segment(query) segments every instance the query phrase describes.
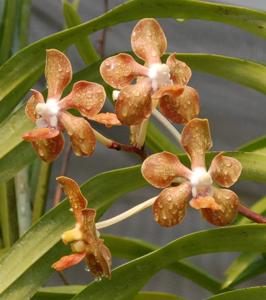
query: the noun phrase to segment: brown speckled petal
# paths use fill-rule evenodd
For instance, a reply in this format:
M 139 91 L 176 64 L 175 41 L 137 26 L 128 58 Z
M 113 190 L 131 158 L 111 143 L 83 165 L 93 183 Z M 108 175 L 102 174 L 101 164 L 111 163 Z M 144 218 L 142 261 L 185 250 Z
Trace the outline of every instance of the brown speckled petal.
M 48 139 L 54 138 L 60 134 L 60 131 L 56 129 L 52 128 L 36 128 L 31 131 L 26 133 L 23 135 L 23 139 L 27 141 L 34 141 Z
M 31 142 L 33 146 L 33 147 L 42 160 L 48 162 L 54 161 L 59 155 L 62 151 L 64 147 L 64 139 L 61 133 L 60 134 L 53 138 L 48 139 L 36 140 Z
M 177 59 L 176 58 L 176 53 L 172 53 L 168 58 L 166 63 L 170 69 L 171 79 L 173 80 L 174 84 L 185 85 L 188 83 L 192 75 L 191 69 L 183 62 Z
M 190 184 L 185 182 L 180 185 L 176 187 L 172 187 L 164 189 L 159 195 L 155 201 L 153 205 L 153 214 L 156 221 L 158 223 L 162 226 L 166 227 L 170 227 L 181 223 L 185 215 L 188 201 L 191 193 L 191 188 Z
M 90 119 L 102 124 L 103 124 L 107 127 L 118 126 L 122 125 L 120 121 L 118 119 L 116 114 L 107 112 L 105 113 L 100 113 L 91 118 Z
M 73 213 L 77 221 L 77 222 L 81 224 L 81 222 L 83 219 L 82 214 L 82 210 L 86 208 L 87 204 L 87 200 L 86 199 L 81 192 L 80 188 L 76 182 L 73 179 L 63 176 L 62 176 L 55 178 L 62 187 L 64 191 L 64 192 L 68 198 L 72 209 L 73 209 Z
M 164 152 L 154 154 L 150 156 L 143 162 L 141 170 L 143 177 L 152 185 L 158 188 L 164 188 L 169 186 L 176 177 L 180 177 L 189 178 L 191 175 L 191 171 L 181 163 L 177 156 L 169 152 L 164 151 Z
M 95 116 L 102 108 L 104 104 L 106 96 L 104 88 L 100 85 L 96 83 L 85 81 L 80 81 L 75 83 L 71 92 L 71 93 L 64 98 L 59 102 L 59 107 L 64 110 L 68 109 L 73 108 L 77 109 L 82 115 L 89 118 Z
M 36 110 L 36 105 L 39 103 L 44 103 L 44 99 L 42 94 L 38 91 L 33 89 L 31 89 L 32 95 L 28 101 L 27 101 L 25 109 L 25 112 L 28 118 L 35 122 L 38 116 L 37 117 Z
M 150 80 L 146 78 L 141 80 L 136 84 L 128 86 L 122 89 L 115 104 L 115 108 L 116 114 L 121 123 L 125 125 L 134 125 L 138 124 L 145 119 L 149 117 L 152 111 L 151 88 Z
M 148 73 L 148 69 L 145 67 L 139 64 L 134 60 L 132 56 L 127 54 L 122 53 L 108 58 L 103 61 L 100 67 L 100 71 L 101 75 L 105 82 L 106 82 L 113 87 L 120 89 L 130 84 L 132 80 L 133 80 L 138 76 L 146 76 Z
M 64 53 L 58 50 L 54 49 L 48 49 L 47 51 L 45 71 L 45 75 L 47 83 L 48 93 L 48 97 L 46 98 L 51 98 L 59 100 L 65 88 L 70 82 L 72 78 L 72 69 L 71 64 L 69 60 Z
M 86 250 L 87 251 L 86 260 L 88 266 L 91 272 L 96 278 L 107 277 L 111 277 L 111 254 L 108 248 L 104 245 L 103 240 L 98 238 L 95 225 L 95 221 L 96 211 L 92 209 L 82 209 L 83 221 L 82 230 L 84 233 L 84 240 L 88 246 Z
M 164 33 L 159 23 L 155 19 L 149 18 L 144 18 L 137 23 L 132 32 L 131 39 L 131 45 L 134 52 L 137 56 L 143 60 L 148 63 L 148 65 L 155 63 L 160 63 L 160 58 L 166 50 L 167 46 L 167 41 Z
M 194 88 L 188 87 L 183 88 L 182 86 L 173 85 L 161 89 L 157 92 L 159 97 L 161 95 L 159 103 L 161 112 L 170 120 L 175 123 L 180 124 L 185 124 L 189 121 L 198 116 L 199 112 L 199 98 L 198 94 Z
M 219 226 L 224 226 L 229 224 L 233 222 L 238 212 L 239 200 L 238 196 L 232 191 L 228 189 L 215 189 L 213 197 L 214 197 L 217 204 L 221 206 L 221 210 L 203 209 L 201 210 L 203 217 L 210 223 Z
M 64 128 L 65 128 L 67 132 L 70 137 L 72 144 L 72 148 L 74 152 L 77 156 L 90 156 L 94 152 L 96 144 L 96 139 L 93 130 L 88 122 L 84 119 L 80 117 L 76 117 L 68 113 L 64 112 L 59 114 L 59 120 Z
M 207 119 L 200 119 L 196 118 L 190 121 L 184 128 L 182 133 L 181 142 L 184 148 L 190 157 L 192 170 L 198 167 L 205 167 L 205 152 L 209 150 L 212 146 L 212 143 L 209 126 L 209 123 Z
M 240 176 L 242 170 L 242 166 L 240 162 L 236 159 L 231 157 L 225 156 L 223 156 L 221 152 L 220 154 L 216 155 L 212 161 L 209 171 L 213 180 L 218 184 L 222 186 L 223 187 L 227 187 L 227 188 L 231 186 L 237 181 Z
M 73 253 L 75 254 L 68 255 L 61 258 L 56 262 L 52 265 L 52 269 L 53 268 L 57 271 L 62 271 L 79 263 L 85 258 L 86 254 L 87 253 Z

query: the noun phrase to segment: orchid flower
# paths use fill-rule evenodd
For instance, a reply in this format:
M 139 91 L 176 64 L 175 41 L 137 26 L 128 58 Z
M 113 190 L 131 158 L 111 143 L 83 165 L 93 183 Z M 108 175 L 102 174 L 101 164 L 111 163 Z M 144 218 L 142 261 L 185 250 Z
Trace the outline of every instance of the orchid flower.
M 239 161 L 231 157 L 225 156 L 221 153 L 215 156 L 211 163 L 209 170 L 206 170 L 205 159 L 205 153 L 211 148 L 212 143 L 207 119 L 193 119 L 185 125 L 181 137 L 181 142 L 191 161 L 191 170 L 181 163 L 177 156 L 168 152 L 158 153 L 150 156 L 144 161 L 141 169 L 144 177 L 150 184 L 158 188 L 164 188 L 153 204 L 153 212 L 155 219 L 160 225 L 168 227 L 178 224 L 184 219 L 188 201 L 193 208 L 201 210 L 203 217 L 209 222 L 215 225 L 222 226 L 226 225 L 232 222 L 237 214 L 239 202 L 239 198 L 232 190 L 227 189 L 237 181 L 242 171 L 242 167 Z M 176 186 L 171 186 L 172 183 L 180 183 Z M 219 188 L 214 185 L 215 184 L 225 188 Z
M 75 181 L 66 177 L 62 176 L 57 178 L 57 181 L 62 185 L 65 192 L 69 199 L 76 222 L 74 229 L 64 232 L 62 236 L 62 239 L 65 244 L 71 243 L 71 248 L 74 253 L 70 255 L 64 256 L 58 261 L 51 266 L 58 271 L 61 271 L 72 266 L 77 264 L 84 259 L 85 259 L 87 265 L 92 274 L 96 279 L 100 279 L 103 277 L 111 278 L 111 254 L 108 248 L 104 245 L 103 240 L 99 238 L 99 233 L 96 229 L 95 221 L 96 211 L 93 209 L 87 208 L 87 200 L 82 194 L 78 185 Z
M 37 128 L 23 135 L 23 139 L 32 143 L 33 147 L 44 161 L 51 161 L 55 160 L 62 150 L 64 146 L 63 130 L 66 130 L 71 140 L 74 153 L 79 156 L 83 155 L 88 156 L 92 154 L 95 148 L 96 142 L 94 131 L 90 125 L 84 118 L 74 116 L 66 111 L 72 108 L 77 109 L 81 115 L 87 118 L 104 124 L 107 126 L 118 125 L 118 121 L 114 114 L 108 113 L 107 114 L 99 113 L 104 104 L 106 95 L 103 87 L 96 83 L 85 81 L 80 81 L 75 83 L 71 92 L 65 97 L 61 99 L 62 93 L 72 79 L 72 69 L 71 64 L 67 57 L 61 52 L 55 49 L 48 49 L 47 54 L 45 72 L 48 90 L 48 95 L 45 103 L 42 93 L 36 90 L 32 90 L 33 94 L 27 103 L 25 111 L 28 118 L 35 122 Z
M 191 76 L 191 70 L 184 62 L 177 60 L 174 53 L 169 56 L 165 64 L 161 62 L 161 57 L 164 53 L 167 47 L 167 43 L 165 35 L 158 22 L 155 19 L 147 18 L 139 21 L 133 30 L 131 37 L 131 43 L 133 51 L 140 59 L 144 61 L 144 66 L 135 61 L 132 56 L 124 53 L 119 54 L 108 58 L 101 63 L 100 71 L 103 78 L 108 84 L 121 91 L 114 91 L 115 105 L 115 110 L 118 118 L 122 124 L 129 125 L 135 125 L 139 124 L 150 116 L 154 108 L 159 104 L 160 109 L 163 114 L 174 123 L 184 124 L 199 114 L 199 96 L 195 89 L 191 88 L 187 84 Z M 135 79 L 136 83 L 132 84 Z

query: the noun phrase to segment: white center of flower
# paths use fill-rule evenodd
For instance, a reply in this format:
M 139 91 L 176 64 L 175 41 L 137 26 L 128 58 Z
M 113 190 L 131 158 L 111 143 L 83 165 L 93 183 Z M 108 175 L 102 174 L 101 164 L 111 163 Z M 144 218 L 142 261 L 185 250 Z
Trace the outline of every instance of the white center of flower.
M 194 169 L 190 178 L 190 182 L 192 186 L 192 193 L 193 197 L 206 196 L 211 196 L 212 194 L 212 183 L 213 183 L 212 179 L 210 175 L 206 170 L 205 168 L 200 167 Z
M 148 75 L 149 77 L 152 81 L 152 85 L 153 91 L 155 91 L 162 87 L 173 84 L 172 83 L 172 81 L 170 77 L 170 70 L 168 66 L 169 65 L 157 63 L 156 64 L 152 64 L 149 68 Z
M 58 123 L 58 118 L 57 116 L 59 111 L 58 102 L 57 100 L 53 99 L 48 99 L 46 103 L 38 103 L 36 106 L 36 113 L 41 117 L 36 121 L 37 127 L 52 127 L 56 128 Z
M 112 94 L 112 98 L 114 102 L 117 101 L 118 97 L 119 97 L 120 91 L 118 90 L 113 90 Z

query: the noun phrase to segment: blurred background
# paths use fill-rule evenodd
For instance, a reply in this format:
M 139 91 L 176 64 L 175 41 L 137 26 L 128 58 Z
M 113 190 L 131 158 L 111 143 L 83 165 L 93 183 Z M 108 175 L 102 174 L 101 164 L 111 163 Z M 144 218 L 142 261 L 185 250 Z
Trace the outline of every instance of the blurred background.
M 201 116 L 209 119 L 214 146 L 213 150 L 233 150 L 250 140 L 265 134 L 265 115 L 266 107 L 265 96 L 255 91 L 214 76 L 194 71 L 190 85 L 198 90 L 201 100 Z M 236 28 L 218 23 L 191 20 L 183 22 L 178 22 L 172 19 L 159 20 L 164 30 L 168 40 L 168 52 L 207 53 L 219 54 L 253 60 L 266 63 L 266 45 L 264 40 Z M 133 217 L 102 232 L 138 238 L 160 245 L 163 245 L 183 235 L 211 227 L 201 217 L 198 213 L 189 208 L 184 223 L 171 229 L 161 228 L 153 219 L 151 208 Z M 122 167 L 130 166 L 140 163 L 139 159 L 132 154 L 108 150 L 98 144 L 95 154 L 90 158 L 78 158 L 71 156 L 67 175 L 81 183 L 98 173 Z M 64 22 L 60 0 L 47 0 L 43 1 L 33 0 L 30 35 L 30 43 L 48 35 L 64 29 Z M 191 282 L 167 271 L 161 271 L 143 288 L 147 290 L 155 290 L 175 293 L 194 300 L 209 296 L 208 292 L 198 287 Z M 106 43 L 105 56 L 124 51 L 130 51 L 130 35 L 135 22 L 131 22 L 111 27 L 106 34 Z M 221 254 L 206 255 L 190 259 L 219 278 L 223 278 L 223 272 L 235 255 L 225 253 Z M 158 193 L 156 189 L 146 188 L 127 195 L 119 200 L 102 218 L 107 218 L 124 211 Z M 253 183 L 242 182 L 234 186 L 234 190 L 246 204 L 251 205 L 258 199 L 266 194 L 266 189 L 261 185 Z M 80 0 L 79 12 L 83 21 L 96 17 L 104 12 L 104 2 L 100 0 L 96 1 Z M 81 265 L 65 273 L 67 278 L 73 284 L 87 283 L 91 278 Z M 128 142 L 128 128 L 123 128 L 107 130 L 102 127 L 98 127 L 99 131 L 122 142 Z M 224 2 L 259 9 L 266 10 L 266 0 L 247 0 L 217 1 L 211 2 Z M 85 67 L 79 56 L 75 48 L 71 47 L 68 53 L 75 72 Z M 55 191 L 55 177 L 58 176 L 63 157 L 56 162 L 52 175 L 49 196 L 51 200 Z M 62 284 L 60 278 L 55 274 L 47 284 L 52 285 Z M 96 33 L 91 36 L 94 46 L 99 47 L 100 33 Z M 266 276 L 261 274 L 252 284 L 261 283 L 265 284 Z M 125 2 L 108 0 L 110 8 Z M 114 260 L 114 267 L 123 261 Z M 106 110 L 111 110 L 112 106 L 107 104 Z

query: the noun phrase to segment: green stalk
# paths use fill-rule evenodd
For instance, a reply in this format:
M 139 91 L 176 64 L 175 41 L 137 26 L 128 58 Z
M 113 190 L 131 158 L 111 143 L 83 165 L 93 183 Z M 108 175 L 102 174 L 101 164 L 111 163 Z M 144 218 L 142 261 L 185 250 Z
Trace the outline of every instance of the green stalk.
M 14 185 L 14 180 L 12 179 L 5 183 L 0 183 L 0 220 L 2 237 L 3 247 L 10 247 L 15 242 L 18 237 L 18 226 L 16 210 L 16 201 Z

